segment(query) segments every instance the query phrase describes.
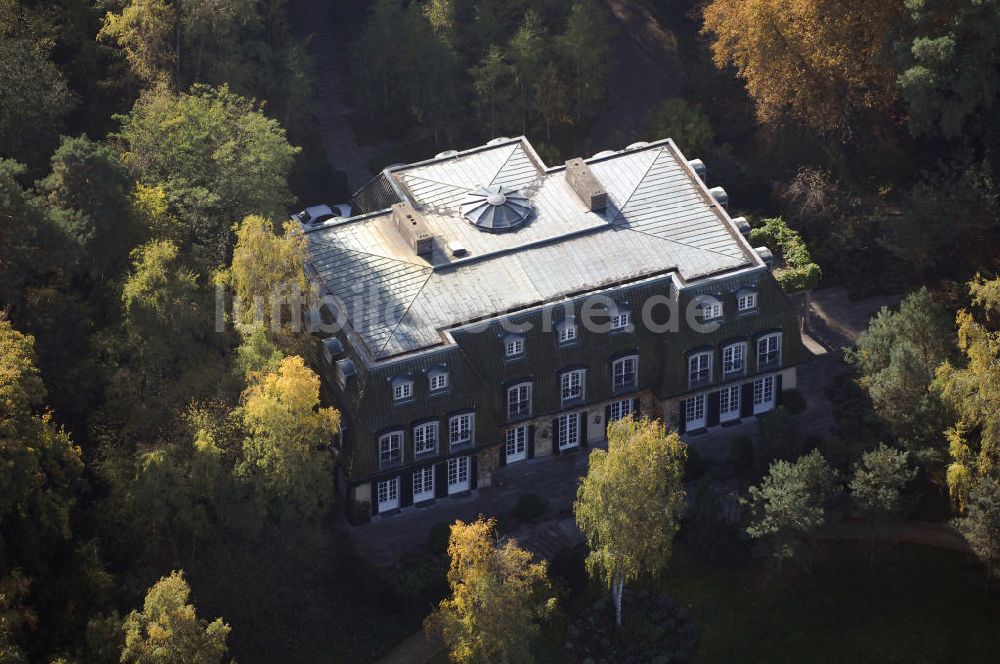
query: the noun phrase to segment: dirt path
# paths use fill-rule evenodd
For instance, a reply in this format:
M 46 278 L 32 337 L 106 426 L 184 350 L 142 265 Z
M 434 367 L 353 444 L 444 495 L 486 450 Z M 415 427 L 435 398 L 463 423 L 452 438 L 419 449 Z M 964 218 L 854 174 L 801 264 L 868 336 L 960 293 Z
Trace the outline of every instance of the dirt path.
M 646 116 L 649 110 L 665 99 L 680 95 L 682 73 L 677 41 L 672 32 L 663 26 L 644 4 L 635 0 L 607 0 L 607 5 L 614 22 L 615 33 L 609 46 L 615 55 L 615 63 L 608 80 L 608 107 L 591 132 L 586 144 L 588 153 L 606 149 L 620 149 L 635 141 L 653 139 L 646 129 Z

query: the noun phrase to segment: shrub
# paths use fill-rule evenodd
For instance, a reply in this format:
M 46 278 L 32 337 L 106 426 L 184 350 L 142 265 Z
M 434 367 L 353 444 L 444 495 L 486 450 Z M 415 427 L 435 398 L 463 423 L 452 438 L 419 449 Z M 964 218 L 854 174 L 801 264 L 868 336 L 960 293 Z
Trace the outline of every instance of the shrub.
M 512 514 L 520 521 L 527 523 L 539 519 L 545 512 L 549 503 L 542 498 L 537 494 L 529 493 L 521 496 Z
M 810 252 L 798 232 L 792 229 L 780 218 L 763 219 L 762 224 L 751 231 L 749 240 L 755 245 L 762 243 L 782 258 L 786 266 L 775 270 L 775 278 L 785 292 L 792 292 L 816 287 L 822 279 L 822 272 L 819 266 L 813 262 Z
M 685 481 L 693 481 L 702 478 L 705 474 L 707 467 L 703 457 L 696 447 L 689 445 L 687 449 L 687 460 L 685 466 Z
M 430 552 L 436 554 L 446 554 L 450 536 L 450 524 L 446 523 L 438 523 L 431 528 L 428 535 L 427 547 Z
M 782 404 L 791 415 L 796 415 L 804 411 L 807 405 L 805 400 L 799 390 L 783 390 L 782 397 Z
M 750 437 L 746 436 L 738 436 L 730 441 L 728 459 L 729 463 L 739 470 L 747 470 L 752 466 L 754 458 L 754 450 L 753 443 Z
M 355 526 L 369 523 L 371 519 L 371 505 L 369 501 L 360 501 L 352 503 L 347 515 L 348 520 L 350 524 Z
M 755 468 L 761 472 L 765 472 L 772 462 L 776 460 L 791 460 L 797 458 L 800 452 L 800 445 L 795 434 L 794 426 L 787 411 L 783 405 L 761 415 L 758 420 L 758 442 L 754 462 Z

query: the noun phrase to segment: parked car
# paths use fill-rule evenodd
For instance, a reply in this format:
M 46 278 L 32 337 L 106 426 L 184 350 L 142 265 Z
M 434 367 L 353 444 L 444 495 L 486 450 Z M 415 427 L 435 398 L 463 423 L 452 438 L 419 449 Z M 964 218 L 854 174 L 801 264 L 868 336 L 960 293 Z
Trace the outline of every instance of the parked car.
M 308 207 L 300 212 L 291 215 L 291 218 L 306 227 L 319 224 L 334 218 L 351 217 L 352 207 L 348 204 L 330 205 L 319 205 Z

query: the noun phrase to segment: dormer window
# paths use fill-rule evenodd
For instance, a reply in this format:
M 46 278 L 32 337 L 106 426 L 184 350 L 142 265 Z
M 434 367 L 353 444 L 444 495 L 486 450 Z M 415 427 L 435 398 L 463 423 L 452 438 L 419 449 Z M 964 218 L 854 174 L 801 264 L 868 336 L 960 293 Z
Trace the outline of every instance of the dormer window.
M 613 385 L 613 391 L 618 392 L 632 389 L 636 386 L 638 356 L 632 355 L 615 360 L 612 365 Z
M 446 366 L 440 365 L 430 369 L 427 373 L 429 389 L 430 393 L 437 393 L 447 390 L 449 386 L 449 373 Z
M 525 348 L 524 337 L 519 335 L 512 335 L 514 334 L 504 337 L 504 354 L 506 358 L 515 358 L 523 356 Z
M 561 345 L 570 344 L 576 341 L 577 337 L 577 326 L 574 318 L 568 318 L 556 324 L 556 328 L 558 343 Z
M 561 402 L 566 402 L 580 400 L 584 399 L 585 370 L 581 369 L 564 372 L 561 376 L 560 384 L 561 392 Z
M 390 381 L 394 402 L 404 402 L 413 398 L 413 380 L 408 376 L 400 376 L 394 378 Z
M 631 313 L 627 305 L 620 304 L 611 312 L 610 321 L 612 331 L 627 331 L 631 329 Z
M 754 310 L 757 306 L 757 293 L 753 291 L 748 291 L 744 290 L 737 293 L 737 311 L 741 313 Z
M 712 297 L 704 296 L 701 299 L 698 307 L 702 321 L 705 322 L 715 320 L 722 318 L 723 312 L 722 302 Z

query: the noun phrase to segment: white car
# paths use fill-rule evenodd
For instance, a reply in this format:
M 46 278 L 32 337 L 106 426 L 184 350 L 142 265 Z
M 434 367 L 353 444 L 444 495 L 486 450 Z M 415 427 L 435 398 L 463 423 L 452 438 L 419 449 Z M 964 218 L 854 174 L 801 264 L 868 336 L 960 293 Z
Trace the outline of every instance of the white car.
M 351 216 L 352 209 L 349 204 L 330 205 L 319 205 L 308 207 L 298 213 L 291 215 L 291 218 L 305 227 L 313 226 L 324 222 L 334 218 L 345 218 Z

